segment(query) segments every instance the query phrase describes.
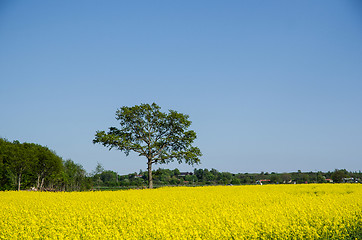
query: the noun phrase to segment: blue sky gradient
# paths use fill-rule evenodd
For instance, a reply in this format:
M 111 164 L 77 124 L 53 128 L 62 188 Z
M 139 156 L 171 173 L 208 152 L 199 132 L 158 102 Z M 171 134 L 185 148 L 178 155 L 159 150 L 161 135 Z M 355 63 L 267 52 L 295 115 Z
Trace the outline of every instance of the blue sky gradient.
M 325 0 L 321 1 L 39 1 L 0 1 L 0 137 L 23 142 L 33 142 L 48 146 L 65 159 L 69 158 L 83 165 L 87 171 L 93 170 L 99 161 L 106 168 L 124 174 L 146 169 L 146 160 L 133 154 L 127 157 L 122 152 L 91 144 L 96 130 L 104 130 L 118 125 L 114 115 L 118 107 L 156 102 L 165 111 L 172 109 L 190 115 L 191 127 L 199 135 L 195 144 L 203 151 L 202 164 L 196 168 L 215 168 L 221 171 L 238 172 L 275 172 L 329 170 L 345 168 L 354 172 L 362 169 L 362 4 L 358 1 Z M 155 165 L 155 168 L 178 168 L 185 171 L 194 169 L 186 164 Z

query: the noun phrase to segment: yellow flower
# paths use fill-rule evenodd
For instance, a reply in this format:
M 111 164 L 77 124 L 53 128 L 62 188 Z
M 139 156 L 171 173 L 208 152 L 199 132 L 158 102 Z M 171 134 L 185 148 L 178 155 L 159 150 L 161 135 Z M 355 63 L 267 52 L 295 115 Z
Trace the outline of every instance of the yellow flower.
M 150 190 L 134 190 L 111 192 L 73 192 L 69 193 L 23 192 L 0 192 L 0 239 L 353 239 L 357 239 L 361 236 L 362 228 L 362 189 L 361 185 L 345 184 L 309 184 L 305 185 L 224 186 L 198 187 L 194 188 L 182 187 L 168 187 Z

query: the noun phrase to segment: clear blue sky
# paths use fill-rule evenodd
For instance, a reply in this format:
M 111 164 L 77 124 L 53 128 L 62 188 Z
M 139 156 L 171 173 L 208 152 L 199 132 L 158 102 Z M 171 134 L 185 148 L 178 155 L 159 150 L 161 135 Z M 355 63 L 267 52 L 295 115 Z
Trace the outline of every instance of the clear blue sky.
M 329 170 L 344 168 L 353 171 L 362 170 L 362 3 L 358 1 L 325 0 L 319 1 L 91 1 L 19 1 L 1 0 L 0 5 L 0 137 L 45 145 L 54 150 L 62 157 L 80 163 L 90 172 L 99 161 L 106 168 L 124 174 L 146 169 L 146 159 L 133 155 L 127 157 L 121 152 L 92 144 L 95 132 L 118 124 L 114 117 L 118 107 L 156 102 L 165 111 L 172 109 L 189 115 L 198 137 L 195 143 L 203 152 L 202 163 L 197 168 L 215 168 L 221 171 L 240 172 L 274 172 Z M 187 165 L 170 164 L 154 166 L 188 171 L 194 168 Z

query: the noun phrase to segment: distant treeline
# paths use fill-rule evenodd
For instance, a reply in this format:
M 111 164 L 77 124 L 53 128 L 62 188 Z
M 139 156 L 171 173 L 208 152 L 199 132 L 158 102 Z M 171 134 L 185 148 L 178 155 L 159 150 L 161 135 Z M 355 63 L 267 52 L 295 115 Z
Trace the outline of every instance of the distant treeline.
M 233 174 L 229 172 L 220 172 L 215 169 L 196 169 L 192 172 L 180 172 L 177 168 L 173 170 L 159 168 L 158 170 L 153 171 L 153 178 L 155 186 L 168 186 L 185 185 L 189 186 L 206 185 L 230 185 L 253 184 L 284 184 L 319 183 L 338 183 L 347 182 L 354 183 L 358 182 L 361 183 L 362 176 L 362 172 L 349 172 L 344 169 L 331 172 L 303 172 L 299 171 L 290 173 L 276 173 L 272 172 L 250 173 L 243 173 Z M 115 171 L 102 171 L 93 175 L 93 186 L 104 187 L 147 187 L 147 171 L 142 171 L 126 175 L 119 176 Z
M 147 171 L 141 171 L 125 175 L 120 175 L 111 170 L 105 170 L 99 163 L 93 172 L 87 173 L 81 165 L 75 163 L 71 160 L 64 160 L 53 151 L 46 147 L 32 143 L 21 143 L 17 141 L 11 142 L 0 138 L 0 190 L 29 190 L 52 191 L 77 191 L 107 189 L 136 188 L 145 188 L 148 184 L 148 177 Z M 344 169 L 336 170 L 332 172 L 302 172 L 300 171 L 288 173 L 263 172 L 259 173 L 241 173 L 235 174 L 227 172 L 220 172 L 215 169 L 196 169 L 192 172 L 181 172 L 177 169 L 172 170 L 159 168 L 153 171 L 153 180 L 155 186 L 171 186 L 184 185 L 188 186 L 211 185 L 229 185 L 252 184 L 279 184 L 322 183 L 361 182 L 362 176 L 361 171 L 357 172 L 350 172 Z
M 72 160 L 64 160 L 53 151 L 46 147 L 32 143 L 21 143 L 18 141 L 10 142 L 5 139 L 0 138 L 0 190 L 27 190 L 32 189 L 48 191 L 77 191 L 86 190 L 91 188 L 91 180 L 86 176 L 86 172 L 82 166 L 73 162 Z

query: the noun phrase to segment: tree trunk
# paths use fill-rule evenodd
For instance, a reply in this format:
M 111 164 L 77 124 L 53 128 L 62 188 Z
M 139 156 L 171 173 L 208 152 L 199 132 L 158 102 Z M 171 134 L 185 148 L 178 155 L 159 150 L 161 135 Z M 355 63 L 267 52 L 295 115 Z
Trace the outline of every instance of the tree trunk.
M 148 172 L 149 188 L 151 189 L 153 188 L 153 184 L 152 173 L 152 164 L 151 160 L 148 160 Z
M 40 187 L 41 192 L 42 191 L 44 187 L 44 178 L 42 178 L 41 184 Z
M 21 172 L 18 177 L 18 191 L 20 191 L 21 183 Z
M 38 174 L 37 182 L 37 186 L 36 189 L 39 190 L 40 184 L 40 174 Z

